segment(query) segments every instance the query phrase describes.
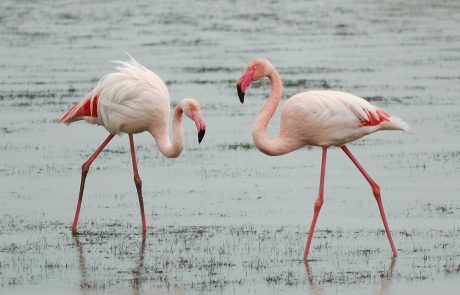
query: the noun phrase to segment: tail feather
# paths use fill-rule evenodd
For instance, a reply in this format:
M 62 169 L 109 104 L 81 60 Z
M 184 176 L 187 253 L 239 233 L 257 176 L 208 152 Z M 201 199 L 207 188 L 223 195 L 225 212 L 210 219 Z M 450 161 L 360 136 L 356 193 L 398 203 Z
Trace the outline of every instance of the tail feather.
M 390 116 L 390 120 L 382 122 L 380 125 L 384 128 L 381 129 L 391 130 L 395 130 L 408 131 L 410 128 L 409 124 L 403 120 L 401 118 L 392 116 L 391 118 Z
M 60 117 L 59 121 L 60 123 L 64 123 L 68 125 L 69 124 L 73 122 L 72 118 L 75 117 L 75 112 L 76 112 L 78 108 L 77 109 L 78 104 L 75 104 L 65 113 Z
M 84 119 L 91 122 L 95 120 L 91 118 L 98 118 L 98 105 L 99 97 L 96 93 L 96 95 L 90 95 L 84 100 L 78 104 L 72 106 L 60 119 L 61 123 L 69 124 L 75 121 Z

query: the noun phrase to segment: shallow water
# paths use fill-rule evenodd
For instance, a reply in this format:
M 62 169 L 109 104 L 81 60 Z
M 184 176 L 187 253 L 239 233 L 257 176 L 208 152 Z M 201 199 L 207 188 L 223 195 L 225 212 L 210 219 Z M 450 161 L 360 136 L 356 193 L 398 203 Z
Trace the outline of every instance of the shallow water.
M 225 4 L 207 0 L 187 5 L 178 1 L 145 1 L 127 6 L 123 0 L 99 4 L 91 2 L 2 1 L 0 9 L 0 293 L 99 294 L 359 294 L 455 293 L 460 286 L 460 184 L 460 147 L 457 139 L 460 134 L 459 74 L 460 62 L 459 3 L 455 1 L 407 1 L 403 3 L 375 1 L 231 1 Z M 351 144 L 350 148 L 380 185 L 390 227 L 400 256 L 393 260 L 372 193 L 364 179 L 338 148 L 330 150 L 326 176 L 325 201 L 314 237 L 308 266 L 300 261 L 319 183 L 320 148 L 306 148 L 281 157 L 267 157 L 253 148 L 250 128 L 270 89 L 267 80 L 249 88 L 244 106 L 239 103 L 234 82 L 254 57 L 268 57 L 283 76 L 285 98 L 305 89 L 335 89 L 355 93 L 405 119 L 411 126 L 409 133 L 381 132 Z M 193 122 L 185 122 L 186 147 L 179 159 L 164 159 L 146 134 L 135 136 L 149 229 L 144 241 L 141 234 L 138 204 L 133 182 L 127 136 L 116 137 L 94 163 L 88 177 L 77 238 L 70 233 L 79 185 L 81 165 L 106 137 L 106 130 L 80 122 L 68 127 L 57 124 L 57 118 L 91 89 L 100 77 L 113 70 L 108 60 L 124 59 L 127 51 L 162 77 L 169 87 L 173 105 L 184 97 L 195 97 L 201 102 L 207 125 L 205 140 L 198 146 Z M 269 133 L 274 136 L 278 132 L 279 110 L 271 123 Z

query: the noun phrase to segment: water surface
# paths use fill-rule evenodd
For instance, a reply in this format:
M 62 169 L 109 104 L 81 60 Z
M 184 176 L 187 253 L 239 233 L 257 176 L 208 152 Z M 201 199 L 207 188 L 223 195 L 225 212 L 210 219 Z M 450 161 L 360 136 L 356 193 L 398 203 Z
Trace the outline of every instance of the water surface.
M 358 294 L 455 293 L 460 286 L 460 204 L 459 197 L 460 156 L 458 138 L 460 134 L 460 44 L 458 1 L 369 1 L 199 1 L 192 4 L 179 1 L 140 1 L 127 5 L 124 0 L 104 3 L 63 1 L 3 1 L 0 5 L 0 293 L 15 294 L 175 294 Z M 333 89 L 352 92 L 405 119 L 412 127 L 409 132 L 378 132 L 349 146 L 382 189 L 382 197 L 399 256 L 393 260 L 370 187 L 339 148 L 330 150 L 327 168 L 325 198 L 307 266 L 301 258 L 318 188 L 321 150 L 306 148 L 281 157 L 267 157 L 253 148 L 251 134 L 252 123 L 269 92 L 268 80 L 249 87 L 244 106 L 237 99 L 235 82 L 252 58 L 269 57 L 284 79 L 284 99 L 306 89 Z M 126 51 L 162 77 L 169 87 L 172 106 L 185 96 L 200 100 L 207 123 L 206 139 L 198 146 L 193 122 L 185 121 L 185 150 L 178 159 L 164 159 L 146 133 L 135 137 L 149 228 L 146 238 L 142 238 L 136 191 L 133 183 L 127 135 L 116 137 L 94 163 L 89 174 L 79 227 L 81 234 L 73 238 L 70 232 L 78 192 L 81 165 L 108 134 L 104 129 L 80 122 L 68 127 L 57 124 L 57 118 L 90 91 L 99 78 L 113 70 L 109 60 L 126 58 Z M 268 128 L 272 137 L 278 133 L 279 110 Z

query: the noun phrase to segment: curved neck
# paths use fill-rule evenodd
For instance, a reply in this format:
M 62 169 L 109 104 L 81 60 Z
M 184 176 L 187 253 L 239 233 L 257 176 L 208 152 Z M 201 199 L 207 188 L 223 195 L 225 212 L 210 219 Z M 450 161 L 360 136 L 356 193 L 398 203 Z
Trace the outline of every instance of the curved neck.
M 181 104 L 177 104 L 174 112 L 172 125 L 173 131 L 173 141 L 171 144 L 169 137 L 169 132 L 167 127 L 159 134 L 155 138 L 156 142 L 161 153 L 165 156 L 169 158 L 175 158 L 179 156 L 182 151 L 184 144 L 184 139 L 182 121 L 182 117 L 183 111 L 180 105 Z
M 252 136 L 255 144 L 258 149 L 264 153 L 272 156 L 284 154 L 290 151 L 286 149 L 287 146 L 283 144 L 283 140 L 279 136 L 274 139 L 270 139 L 267 135 L 267 127 L 280 102 L 282 93 L 282 83 L 281 78 L 277 71 L 273 70 L 267 77 L 269 78 L 271 85 L 271 91 L 269 96 L 261 111 L 254 122 Z

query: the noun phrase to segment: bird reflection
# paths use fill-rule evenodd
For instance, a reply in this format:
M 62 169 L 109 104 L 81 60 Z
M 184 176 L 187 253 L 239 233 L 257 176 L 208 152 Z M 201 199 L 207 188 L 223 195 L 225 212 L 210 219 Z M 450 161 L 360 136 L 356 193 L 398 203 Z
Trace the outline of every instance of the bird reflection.
M 393 274 L 396 263 L 396 257 L 393 257 L 391 261 L 390 265 L 386 273 L 382 275 L 381 284 L 381 286 L 378 294 L 381 295 L 388 294 L 390 293 L 389 290 L 390 285 L 393 278 Z
M 73 236 L 73 237 L 78 256 L 80 275 L 80 287 L 83 295 L 91 288 L 91 283 L 88 276 L 89 276 L 86 265 L 86 261 L 82 245 L 79 239 L 79 234 Z M 141 291 L 142 277 L 144 262 L 146 243 L 146 234 L 142 234 L 142 238 L 139 253 L 139 258 L 132 272 L 133 276 L 132 283 L 132 295 L 139 295 Z
M 81 276 L 80 283 L 80 288 L 83 290 L 89 287 L 90 285 L 88 281 L 88 276 L 87 272 L 85 259 L 81 245 L 78 235 L 73 235 L 74 242 L 76 247 L 78 256 L 80 273 L 80 278 Z
M 310 291 L 309 294 L 316 295 L 323 295 L 327 294 L 322 286 L 319 285 L 314 282 L 314 277 L 310 266 L 308 262 L 304 260 L 305 275 L 309 286 Z
M 133 281 L 132 286 L 134 295 L 139 295 L 140 293 L 141 288 L 142 276 L 144 261 L 144 257 L 146 244 L 146 235 L 147 234 L 143 233 L 142 238 L 141 245 L 139 253 L 139 259 L 133 271 Z
M 390 294 L 389 288 L 391 284 L 393 277 L 394 271 L 396 264 L 396 257 L 393 257 L 389 266 L 386 272 L 381 275 L 381 283 L 380 288 L 376 294 L 380 295 Z M 309 286 L 309 294 L 314 295 L 323 295 L 327 294 L 326 290 L 319 284 L 315 283 L 314 279 L 314 275 L 308 261 L 304 261 L 305 276 Z

